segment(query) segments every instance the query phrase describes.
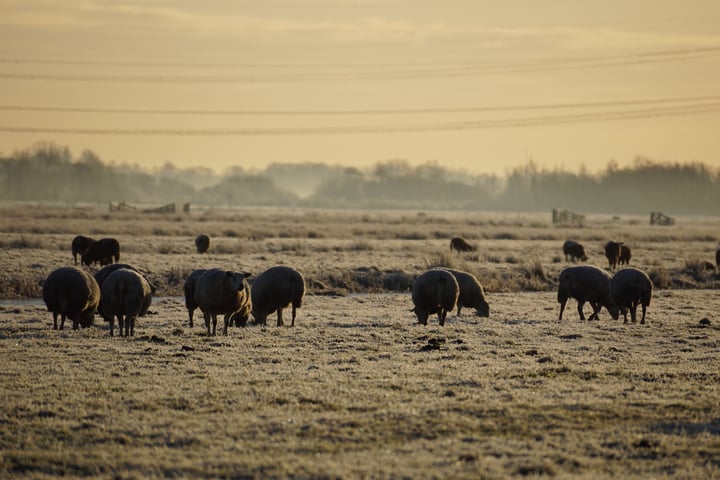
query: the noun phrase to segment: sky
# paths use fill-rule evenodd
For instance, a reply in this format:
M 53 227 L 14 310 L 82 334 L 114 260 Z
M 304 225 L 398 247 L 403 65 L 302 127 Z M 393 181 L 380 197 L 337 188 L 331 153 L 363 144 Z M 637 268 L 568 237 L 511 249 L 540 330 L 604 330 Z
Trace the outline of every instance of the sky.
M 637 156 L 668 162 L 701 162 L 720 169 L 720 3 L 716 0 L 431 0 L 150 0 L 119 2 L 108 0 L 0 0 L 0 154 L 7 155 L 44 141 L 70 147 L 75 156 L 89 148 L 105 161 L 157 167 L 167 162 L 183 167 L 262 169 L 272 163 L 318 162 L 364 168 L 385 160 L 402 159 L 414 165 L 430 162 L 475 173 L 502 174 L 531 160 L 541 168 L 602 171 L 610 161 L 629 166 Z

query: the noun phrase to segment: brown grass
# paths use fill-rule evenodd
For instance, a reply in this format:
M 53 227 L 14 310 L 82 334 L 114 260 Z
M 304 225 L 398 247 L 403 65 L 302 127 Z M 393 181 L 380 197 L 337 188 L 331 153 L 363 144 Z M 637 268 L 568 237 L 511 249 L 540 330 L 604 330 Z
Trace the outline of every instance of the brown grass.
M 652 304 L 646 326 L 618 323 L 603 314 L 599 322 L 580 322 L 573 310 L 562 323 L 555 320 L 558 308 L 552 293 L 492 294 L 490 319 L 450 315 L 443 329 L 433 317 L 428 327 L 417 326 L 407 294 L 373 294 L 343 297 L 307 296 L 295 327 L 233 329 L 227 337 L 205 338 L 199 325 L 190 331 L 181 298 L 156 298 L 150 316 L 139 319 L 134 339 L 109 338 L 105 324 L 76 332 L 51 330 L 50 317 L 42 305 L 0 305 L 0 348 L 4 362 L 0 385 L 0 471 L 4 477 L 69 476 L 73 477 L 408 478 L 488 478 L 541 476 L 583 478 L 711 478 L 720 475 L 720 414 L 715 387 L 720 381 L 720 330 L 715 322 L 718 301 L 699 290 L 659 293 Z M 700 325 L 703 318 L 712 318 L 709 326 Z
M 676 227 L 649 227 L 644 219 L 590 216 L 583 229 L 553 228 L 547 215 L 331 211 L 279 209 L 195 210 L 192 215 L 109 214 L 103 210 L 11 205 L 0 209 L 0 298 L 32 301 L 0 300 L 0 405 L 0 477 L 47 477 L 418 478 L 486 478 L 556 476 L 562 478 L 711 478 L 720 476 L 720 414 L 716 387 L 720 382 L 720 305 L 718 273 L 704 268 L 704 260 L 712 261 L 717 244 L 716 219 L 679 217 Z M 39 282 L 56 268 L 71 264 L 70 242 L 76 233 L 117 237 L 121 243 L 121 261 L 139 266 L 158 289 L 148 316 L 138 320 L 135 339 L 109 338 L 105 322 L 80 332 L 51 330 L 51 317 L 40 300 Z M 305 275 L 309 289 L 295 328 L 233 329 L 227 337 L 206 338 L 198 312 L 195 329 L 189 330 L 182 295 L 182 281 L 196 268 L 220 267 L 257 273 L 275 264 L 293 265 Z M 567 237 L 584 242 L 591 264 L 607 266 L 601 247 L 608 238 L 621 239 L 633 247 L 633 265 L 648 271 L 657 286 L 645 326 L 613 322 L 604 311 L 599 322 L 579 322 L 572 300 L 562 323 L 557 322 L 556 278 L 567 265 L 560 247 Z M 433 266 L 450 266 L 475 273 L 485 287 L 492 315 L 488 319 L 450 314 L 445 328 L 417 326 L 408 291 L 416 275 Z M 449 238 L 458 234 L 475 241 L 479 251 L 462 254 L 449 251 Z M 211 251 L 198 255 L 193 240 L 199 232 L 211 235 Z

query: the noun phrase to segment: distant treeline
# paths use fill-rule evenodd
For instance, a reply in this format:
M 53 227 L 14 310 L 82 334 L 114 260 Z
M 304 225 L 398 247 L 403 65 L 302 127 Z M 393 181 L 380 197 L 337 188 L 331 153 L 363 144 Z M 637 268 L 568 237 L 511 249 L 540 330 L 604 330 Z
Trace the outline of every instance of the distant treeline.
M 701 214 L 714 215 L 720 213 L 720 175 L 718 170 L 700 163 L 662 163 L 638 157 L 631 167 L 620 167 L 611 161 L 601 173 L 573 172 L 560 169 L 542 169 L 532 162 L 514 169 L 505 175 L 474 175 L 461 171 L 447 169 L 432 162 L 415 167 L 402 160 L 382 161 L 366 171 L 317 163 L 291 164 L 272 164 L 261 171 L 248 171 L 236 166 L 223 174 L 201 167 L 183 169 L 170 164 L 151 170 L 135 165 L 105 163 L 92 151 L 85 151 L 75 158 L 68 149 L 48 142 L 0 158 L 0 200 L 68 202 L 186 203 L 219 206 L 295 206 L 349 208 L 396 208 L 454 210 L 539 211 L 561 208 L 581 213 L 632 213 L 643 214 L 658 210 L 671 214 Z

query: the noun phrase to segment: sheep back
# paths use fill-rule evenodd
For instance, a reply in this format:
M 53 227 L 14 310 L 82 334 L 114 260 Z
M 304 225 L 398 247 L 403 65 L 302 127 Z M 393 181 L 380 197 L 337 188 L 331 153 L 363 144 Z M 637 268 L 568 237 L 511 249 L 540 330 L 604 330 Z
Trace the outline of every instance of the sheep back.
M 475 247 L 469 244 L 464 238 L 460 237 L 453 237 L 450 243 L 450 247 L 451 251 L 454 250 L 459 252 L 463 252 L 474 251 Z
M 597 267 L 586 265 L 564 268 L 559 277 L 557 300 L 561 304 L 559 318 L 560 321 L 568 298 L 575 298 L 578 302 L 578 311 L 581 321 L 585 319 L 583 312 L 584 303 L 589 302 L 593 308 L 593 313 L 589 319 L 598 319 L 598 314 L 602 307 L 606 308 L 614 319 L 619 318 L 619 311 L 610 294 L 610 285 L 611 277 L 609 273 Z
M 277 326 L 283 326 L 282 311 L 287 305 L 292 305 L 292 317 L 291 326 L 295 326 L 296 310 L 301 307 L 305 291 L 305 281 L 302 275 L 295 269 L 285 266 L 274 266 L 261 273 L 253 280 L 251 289 L 252 301 L 252 314 L 256 323 L 266 325 L 268 315 L 277 312 Z
M 573 240 L 566 240 L 563 245 L 563 252 L 565 256 L 566 260 L 570 260 L 574 261 L 577 260 L 586 261 L 587 257 L 585 251 L 584 246 L 578 242 Z
M 80 255 L 82 260 L 82 255 L 87 251 L 91 244 L 95 242 L 96 240 L 92 238 L 81 235 L 77 235 L 72 241 L 71 246 L 71 250 L 74 260 L 74 264 L 77 265 L 77 256 Z
M 150 287 L 151 293 L 154 294 L 156 290 L 155 286 L 148 280 L 144 273 L 134 266 L 129 264 L 117 263 L 116 263 L 105 266 L 95 273 L 94 277 L 97 282 L 99 287 L 101 290 L 105 280 L 109 275 L 117 270 L 123 269 L 135 271 L 143 277 Z M 102 295 L 97 310 L 98 314 L 103 315 L 103 308 Z
M 193 328 L 193 320 L 194 312 L 198 307 L 194 297 L 196 286 L 199 279 L 208 269 L 196 269 L 189 274 L 184 283 L 183 289 L 185 298 L 185 304 L 188 311 L 190 328 Z
M 620 247 L 620 253 L 618 259 L 618 265 L 629 265 L 630 259 L 631 261 L 632 253 L 630 247 L 626 245 L 622 244 Z
M 74 267 L 63 267 L 52 271 L 43 284 L 42 295 L 48 310 L 53 313 L 53 319 L 54 329 L 58 329 L 57 316 L 61 315 L 61 322 L 59 328 L 63 329 L 66 316 L 72 320 L 74 331 L 80 326 L 86 328 L 92 325 L 100 297 L 100 290 L 94 278 L 87 271 Z
M 611 269 L 615 269 L 619 261 L 621 249 L 621 245 L 623 245 L 623 242 L 608 241 L 604 247 L 605 255 L 608 260 L 610 270 Z
M 152 298 L 152 293 L 150 285 L 143 275 L 134 270 L 120 268 L 110 273 L 105 279 L 101 288 L 101 296 L 103 304 L 103 318 L 110 323 L 110 335 L 113 336 L 113 319 L 117 316 L 119 321 L 120 335 L 130 336 L 134 335 L 134 327 L 135 319 L 146 314 L 151 304 Z
M 484 317 L 489 317 L 489 305 L 485 297 L 484 291 L 482 286 L 476 277 L 470 273 L 451 269 L 445 269 L 455 277 L 459 287 L 459 295 L 457 301 L 457 315 L 460 315 L 462 307 L 475 308 L 477 316 Z
M 427 325 L 428 316 L 437 312 L 440 325 L 444 325 L 445 319 L 448 312 L 454 309 L 459 297 L 459 286 L 455 276 L 446 270 L 442 269 L 431 269 L 421 274 L 415 281 L 412 288 L 412 300 L 415 306 L 413 310 L 416 314 L 419 323 L 423 325 Z
M 617 272 L 612 278 L 610 285 L 610 293 L 615 303 L 619 306 L 624 318 L 624 323 L 627 323 L 627 312 L 630 311 L 632 323 L 636 322 L 636 311 L 639 303 L 642 307 L 642 315 L 641 324 L 645 324 L 646 309 L 651 303 L 653 288 L 652 282 L 647 274 L 643 271 L 636 268 L 628 267 Z
M 203 234 L 199 234 L 195 239 L 194 242 L 198 253 L 204 253 L 208 251 L 210 244 L 210 240 L 208 236 Z
M 84 254 L 82 254 L 82 263 L 85 265 L 91 265 L 95 263 L 99 263 L 103 265 L 111 264 L 119 261 L 120 257 L 120 246 L 118 241 L 113 238 L 103 238 L 91 244 Z

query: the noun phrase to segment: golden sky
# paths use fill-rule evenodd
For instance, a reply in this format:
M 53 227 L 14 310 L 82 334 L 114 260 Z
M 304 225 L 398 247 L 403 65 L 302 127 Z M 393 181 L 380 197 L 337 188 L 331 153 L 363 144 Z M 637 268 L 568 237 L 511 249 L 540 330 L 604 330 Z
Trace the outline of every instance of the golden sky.
M 69 146 L 76 155 L 89 148 L 106 161 L 158 166 L 168 161 L 183 166 L 262 168 L 272 162 L 318 162 L 363 167 L 388 159 L 404 159 L 415 165 L 430 161 L 475 172 L 503 173 L 531 159 L 540 166 L 600 171 L 611 159 L 624 166 L 640 155 L 660 161 L 701 162 L 720 168 L 720 3 L 716 0 L 297 0 L 155 0 L 120 2 L 105 0 L 0 0 L 0 153 L 8 154 L 43 140 Z

